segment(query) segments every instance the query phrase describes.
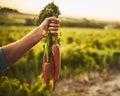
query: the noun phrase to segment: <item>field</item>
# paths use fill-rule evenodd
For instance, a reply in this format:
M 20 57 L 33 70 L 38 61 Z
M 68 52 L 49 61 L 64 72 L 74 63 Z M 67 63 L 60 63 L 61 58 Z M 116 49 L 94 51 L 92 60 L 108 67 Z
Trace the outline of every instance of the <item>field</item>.
M 33 26 L 34 25 L 33 21 L 34 23 L 34 18 L 36 18 L 36 15 L 26 14 L 18 13 L 4 12 L 0 12 L 0 17 L 1 21 L 0 19 L 0 25 L 27 25 L 31 25 L 31 22 Z M 28 24 L 28 23 L 29 23 L 30 24 Z
M 62 62 L 61 69 L 61 76 L 60 81 L 64 78 L 69 78 L 67 77 L 75 76 L 78 74 L 85 72 L 92 72 L 94 71 L 101 72 L 105 69 L 120 68 L 120 30 L 118 29 L 104 29 L 86 28 L 72 27 L 74 28 L 67 27 L 63 27 L 59 29 L 61 42 L 60 41 L 61 51 L 61 64 Z M 27 53 L 26 52 L 25 56 L 20 59 L 17 63 L 10 67 L 2 73 L 1 72 L 0 81 L 0 95 L 9 96 L 53 96 L 50 94 L 52 94 L 51 90 L 49 91 L 46 90 L 45 85 L 40 77 L 41 73 L 41 69 L 42 65 L 41 64 L 42 60 L 43 46 L 44 39 L 43 39 Z M 21 38 L 30 31 L 36 27 L 34 26 L 0 26 L 0 46 L 3 46 L 10 43 L 20 39 Z

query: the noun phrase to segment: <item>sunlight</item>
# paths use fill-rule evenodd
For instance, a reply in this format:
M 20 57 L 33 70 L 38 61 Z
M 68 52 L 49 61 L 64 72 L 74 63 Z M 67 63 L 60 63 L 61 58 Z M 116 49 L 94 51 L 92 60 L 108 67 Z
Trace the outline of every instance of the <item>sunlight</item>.
M 4 7 L 4 6 L 7 7 L 14 8 L 20 11 L 21 12 L 25 13 L 38 14 L 39 11 L 46 5 L 48 5 L 46 4 L 52 0 L 9 0 L 11 1 L 7 0 L 0 0 L 0 5 Z
M 77 1 L 71 0 L 54 0 L 55 4 L 58 5 L 62 14 L 62 16 L 66 16 L 79 17 L 87 17 L 92 18 L 107 19 L 120 20 L 120 13 L 118 9 L 120 9 L 120 5 L 119 7 L 120 1 L 118 0 L 92 0 L 92 2 L 89 0 L 75 0 Z M 46 5 L 51 2 L 53 1 L 51 0 L 0 0 L 0 6 L 4 6 L 12 8 L 16 8 L 18 10 L 23 13 L 38 14 L 39 14 L 40 10 Z

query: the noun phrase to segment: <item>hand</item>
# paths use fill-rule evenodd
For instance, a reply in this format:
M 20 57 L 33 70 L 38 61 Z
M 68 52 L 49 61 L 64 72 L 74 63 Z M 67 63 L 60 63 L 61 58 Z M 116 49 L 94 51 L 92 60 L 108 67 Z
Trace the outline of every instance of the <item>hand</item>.
M 44 37 L 47 35 L 46 29 L 48 26 L 49 31 L 53 34 L 54 34 L 58 33 L 59 21 L 57 18 L 53 17 L 48 17 L 50 18 L 47 18 L 43 21 L 41 25 L 34 29 L 22 38 L 19 40 L 15 42 L 2 47 L 4 53 L 7 61 L 8 65 L 10 65 L 14 63 L 18 60 L 30 49 L 35 45 Z
M 50 17 L 46 18 L 38 28 L 40 28 L 42 30 L 38 32 L 42 32 L 41 33 L 42 36 L 46 36 L 47 34 L 46 29 L 48 26 L 48 29 L 51 33 L 55 35 L 58 34 L 59 20 L 57 18 L 53 17 Z

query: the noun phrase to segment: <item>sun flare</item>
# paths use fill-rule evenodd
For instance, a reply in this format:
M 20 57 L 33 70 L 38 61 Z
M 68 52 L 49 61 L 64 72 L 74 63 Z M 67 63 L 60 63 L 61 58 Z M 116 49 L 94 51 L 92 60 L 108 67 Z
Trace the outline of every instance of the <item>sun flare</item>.
M 117 20 L 115 21 L 120 20 L 120 13 L 118 9 L 120 9 L 119 3 L 120 5 L 120 0 L 91 0 L 93 1 L 89 0 L 75 0 L 77 1 L 73 0 L 54 0 L 55 4 L 58 5 L 63 16 L 80 17 L 96 18 L 100 19 L 104 19 Z M 0 6 L 14 8 L 20 11 L 20 12 L 34 14 L 39 14 L 40 10 L 46 5 L 51 2 L 53 1 L 51 0 L 0 0 Z

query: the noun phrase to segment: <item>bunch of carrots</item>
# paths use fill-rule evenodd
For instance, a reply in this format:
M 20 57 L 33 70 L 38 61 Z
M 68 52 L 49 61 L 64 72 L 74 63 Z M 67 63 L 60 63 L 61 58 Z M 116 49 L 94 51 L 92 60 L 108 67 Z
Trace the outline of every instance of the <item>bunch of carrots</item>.
M 59 34 L 55 35 L 52 35 L 47 29 L 48 35 L 46 38 L 44 48 L 43 56 L 42 69 L 42 77 L 45 83 L 46 83 L 46 87 L 49 89 L 50 88 L 50 84 L 49 84 L 51 77 L 53 80 L 53 91 L 55 88 L 56 83 L 59 79 L 60 71 L 61 62 L 60 55 L 60 48 L 58 42 L 59 42 L 58 35 Z M 49 3 L 46 7 L 45 5 L 44 9 L 40 12 L 39 17 L 37 21 L 37 24 L 41 24 L 42 22 L 43 20 L 44 22 L 45 18 L 53 16 L 56 17 L 58 17 L 60 13 L 59 10 L 59 9 L 54 3 L 53 1 L 52 3 Z

